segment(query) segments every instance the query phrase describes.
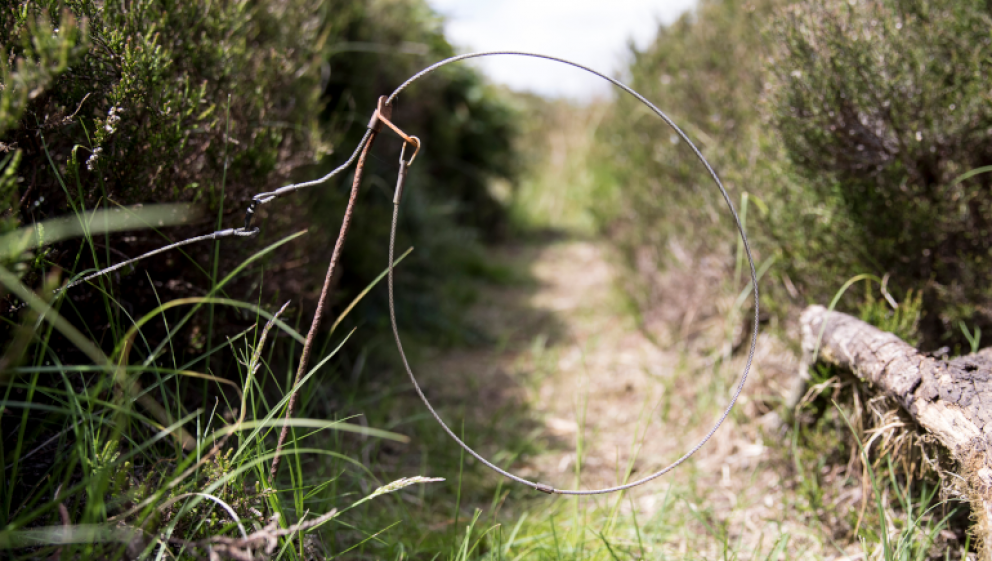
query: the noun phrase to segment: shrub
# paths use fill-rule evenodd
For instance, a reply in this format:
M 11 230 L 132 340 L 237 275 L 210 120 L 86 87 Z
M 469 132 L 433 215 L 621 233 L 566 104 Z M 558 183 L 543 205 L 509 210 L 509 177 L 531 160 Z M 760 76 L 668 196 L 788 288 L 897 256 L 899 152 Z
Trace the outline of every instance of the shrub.
M 245 5 L 241 3 L 135 2 L 81 0 L 66 4 L 51 0 L 18 2 L 3 9 L 14 13 L 0 24 L 0 43 L 8 47 L 4 57 L 5 111 L 0 122 L 0 134 L 23 153 L 21 166 L 27 185 L 23 195 L 37 203 L 30 211 L 34 216 L 67 212 L 75 204 L 92 207 L 103 201 L 137 202 L 145 200 L 222 198 L 225 187 L 233 197 L 274 184 L 308 156 L 307 132 L 287 124 L 300 123 L 315 111 L 317 99 L 313 52 L 307 45 L 315 41 L 321 24 L 317 3 L 304 0 L 263 5 Z
M 801 219 L 784 220 L 774 226 L 787 262 L 807 263 L 804 277 L 817 295 L 829 289 L 823 283 L 861 272 L 889 273 L 894 284 L 904 289 L 924 289 L 924 332 L 933 340 L 939 333 L 956 333 L 958 320 L 974 318 L 987 326 L 992 320 L 992 271 L 989 267 L 992 248 L 992 174 L 981 174 L 959 182 L 956 178 L 974 168 L 992 164 L 992 102 L 988 77 L 992 71 L 991 15 L 986 3 L 978 1 L 881 0 L 862 2 L 805 2 L 785 12 L 773 31 L 780 46 L 770 76 L 772 118 L 790 160 L 818 209 L 817 244 L 809 245 L 799 233 Z M 834 264 L 837 270 L 826 277 L 820 259 Z
M 265 3 L 221 2 L 206 3 L 162 1 L 31 0 L 5 4 L 0 31 L 4 85 L 0 140 L 17 151 L 4 170 L 12 179 L 3 183 L 7 225 L 120 205 L 151 202 L 192 201 L 228 216 L 241 211 L 249 194 L 280 185 L 294 169 L 313 160 L 316 122 L 306 120 L 319 108 L 319 61 L 313 48 L 329 12 L 312 0 L 289 0 Z M 247 246 L 222 254 L 209 244 L 190 247 L 190 261 L 175 253 L 141 264 L 150 273 L 111 289 L 132 313 L 147 311 L 160 298 L 201 293 L 213 281 L 209 263 L 231 265 L 248 252 Z M 75 273 L 162 246 L 165 235 L 147 232 L 101 238 L 99 251 L 75 239 L 43 249 L 34 266 L 22 267 L 27 284 L 37 284 L 47 268 L 57 266 Z M 113 323 L 96 320 L 107 313 L 99 293 L 83 286 L 72 291 L 76 322 L 99 331 Z M 214 230 L 221 217 L 169 232 L 176 240 Z
M 440 21 L 420 0 L 357 1 L 272 0 L 267 2 L 80 1 L 32 0 L 4 6 L 0 42 L 5 48 L 0 133 L 7 159 L 0 161 L 0 202 L 5 202 L 7 226 L 107 205 L 192 200 L 209 207 L 218 219 L 169 233 L 175 240 L 238 224 L 250 196 L 301 178 L 309 179 L 339 163 L 361 135 L 377 99 L 415 71 L 454 52 L 441 33 Z M 401 243 L 414 239 L 419 249 L 406 264 L 400 278 L 419 299 L 418 310 L 403 309 L 405 318 L 425 319 L 418 324 L 457 334 L 459 324 L 441 299 L 446 287 L 440 276 L 479 268 L 474 245 L 481 232 L 490 238 L 501 230 L 503 211 L 485 189 L 491 176 L 512 177 L 513 115 L 469 66 L 439 72 L 401 97 L 398 120 L 427 145 L 412 173 Z M 311 234 L 271 258 L 265 300 L 278 290 L 310 311 L 333 245 L 351 178 L 346 178 L 267 205 L 259 212 L 265 242 L 312 225 Z M 140 266 L 151 274 L 120 286 L 120 298 L 145 310 L 157 300 L 202 293 L 217 271 L 229 270 L 258 244 L 229 240 L 221 253 L 213 243 L 188 246 L 189 261 L 176 254 Z M 381 184 L 393 182 L 396 157 L 390 153 L 370 168 L 334 302 L 347 301 L 384 268 L 389 206 Z M 104 240 L 115 252 L 80 252 L 78 243 L 61 243 L 44 255 L 48 263 L 76 271 L 162 246 L 162 234 L 139 233 Z M 376 295 L 356 315 L 365 322 L 383 322 L 384 300 Z M 248 280 L 230 288 L 238 297 L 257 298 L 258 283 Z M 73 291 L 79 306 L 103 304 L 82 286 Z M 375 154 L 399 149 L 397 140 L 383 138 Z M 37 284 L 41 271 L 29 271 L 26 282 Z
M 989 260 L 992 174 L 984 173 L 959 181 L 961 174 L 992 163 L 992 100 L 988 92 L 990 14 L 984 2 L 926 2 L 895 0 L 840 2 L 816 0 L 793 5 L 780 1 L 745 3 L 704 1 L 697 10 L 662 30 L 647 50 L 635 53 L 630 69 L 634 87 L 657 101 L 699 143 L 743 211 L 743 193 L 748 193 L 748 227 L 760 260 L 776 259 L 763 285 L 765 309 L 781 314 L 798 302 L 828 302 L 840 285 L 858 273 L 889 274 L 889 286 L 898 297 L 922 291 L 924 310 L 920 325 L 923 346 L 960 343 L 959 322 L 990 324 Z M 689 252 L 729 255 L 735 249 L 725 205 L 703 168 L 664 126 L 620 98 L 612 124 L 600 139 L 612 151 L 620 192 L 618 212 L 606 223 L 632 263 L 644 272 L 672 262 L 673 246 Z M 853 295 L 845 298 L 847 309 L 861 304 Z

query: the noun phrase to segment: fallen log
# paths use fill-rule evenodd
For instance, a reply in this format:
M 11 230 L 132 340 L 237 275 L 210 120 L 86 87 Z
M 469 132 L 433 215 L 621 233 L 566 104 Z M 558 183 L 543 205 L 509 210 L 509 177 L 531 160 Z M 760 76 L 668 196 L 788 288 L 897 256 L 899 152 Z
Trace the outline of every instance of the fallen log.
M 848 370 L 886 395 L 896 400 L 922 428 L 935 436 L 959 464 L 963 485 L 962 491 L 971 503 L 976 535 L 983 545 L 982 558 L 992 560 L 992 423 L 992 348 L 949 360 L 942 360 L 922 353 L 893 334 L 882 331 L 850 315 L 829 311 L 821 306 L 811 306 L 804 311 L 800 319 L 804 370 L 818 359 Z

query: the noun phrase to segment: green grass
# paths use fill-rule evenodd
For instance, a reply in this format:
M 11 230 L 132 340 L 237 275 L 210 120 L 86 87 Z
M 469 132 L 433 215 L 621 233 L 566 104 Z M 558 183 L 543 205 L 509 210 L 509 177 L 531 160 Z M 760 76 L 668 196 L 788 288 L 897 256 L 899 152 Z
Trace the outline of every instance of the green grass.
M 364 437 L 406 440 L 403 436 L 341 420 L 290 419 L 289 424 L 306 432 L 293 437 L 285 453 L 290 457 L 289 481 L 268 482 L 266 467 L 273 455 L 272 431 L 286 423 L 279 416 L 288 402 L 289 390 L 279 399 L 266 389 L 278 384 L 270 362 L 263 359 L 264 334 L 259 340 L 259 324 L 269 315 L 265 332 L 274 327 L 296 345 L 303 336 L 254 304 L 213 297 L 248 265 L 289 240 L 282 240 L 263 250 L 214 285 L 206 297 L 164 303 L 141 318 L 129 318 L 113 331 L 124 334 L 109 356 L 58 313 L 62 294 L 53 305 L 30 293 L 12 274 L 3 269 L 0 279 L 8 290 L 24 297 L 31 306 L 21 330 L 33 327 L 31 347 L 23 365 L 6 369 L 2 408 L 20 419 L 12 426 L 7 422 L 2 457 L 6 473 L 0 495 L 0 545 L 24 551 L 28 557 L 51 555 L 58 548 L 64 555 L 119 556 L 140 541 L 139 550 L 183 552 L 180 543 L 238 534 L 247 525 L 249 531 L 278 515 L 282 525 L 302 518 L 305 511 L 319 513 L 327 503 L 326 489 L 339 477 L 315 482 L 303 473 L 301 456 L 327 456 L 348 464 L 357 462 L 322 445 L 327 431 L 356 433 Z M 173 352 L 174 337 L 202 306 L 233 305 L 252 310 L 257 325 L 185 362 Z M 198 370 L 207 366 L 206 358 L 228 350 L 243 364 L 235 381 Z M 56 331 L 89 356 L 94 364 L 64 364 L 52 342 Z M 141 327 L 153 321 L 167 320 L 170 308 L 182 312 L 161 342 L 143 339 Z M 302 387 L 339 352 L 349 336 L 341 336 L 301 382 Z M 204 385 L 210 393 L 209 406 L 186 407 L 191 392 Z M 338 502 L 339 516 L 367 499 Z M 25 350 L 21 345 L 3 357 L 8 367 L 18 361 L 10 353 Z M 41 468 L 30 465 L 29 460 L 50 459 L 50 465 Z M 287 547 L 305 538 L 291 535 L 282 540 Z M 300 552 L 288 547 L 286 555 L 293 559 Z M 104 294 L 109 306 L 118 306 L 110 294 Z M 132 535 L 142 528 L 142 539 Z
M 60 278 L 56 270 L 36 296 L 14 273 L 0 268 L 0 284 L 29 304 L 2 359 L 3 394 L 0 409 L 8 414 L 0 443 L 0 462 L 6 469 L 0 490 L 0 548 L 17 557 L 81 556 L 106 558 L 205 555 L 208 547 L 221 548 L 220 540 L 265 532 L 276 540 L 278 558 L 302 558 L 319 543 L 312 538 L 332 525 L 346 534 L 334 555 L 368 547 L 390 524 L 376 526 L 378 517 L 354 516 L 365 502 L 413 484 L 436 481 L 409 476 L 385 484 L 365 464 L 345 454 L 347 433 L 363 439 L 409 440 L 404 435 L 356 424 L 356 418 L 281 419 L 292 390 L 312 398 L 319 370 L 325 378 L 350 335 L 328 334 L 320 359 L 295 389 L 286 386 L 277 371 L 290 363 L 304 336 L 257 304 L 224 298 L 226 285 L 282 246 L 300 233 L 265 247 L 220 280 L 215 267 L 207 295 L 162 303 L 140 318 L 130 316 L 108 288 L 101 290 L 113 340 L 96 341 L 86 318 L 69 319 L 75 311 L 65 292 L 52 293 Z M 172 209 L 88 213 L 80 206 L 77 219 L 34 226 L 4 237 L 1 254 L 15 260 L 25 251 L 74 236 L 84 237 L 79 251 L 97 255 L 97 239 L 102 234 L 144 223 L 164 223 Z M 208 340 L 203 352 L 187 356 L 182 338 L 207 309 L 209 333 L 215 305 L 242 309 L 255 325 L 220 343 Z M 268 481 L 267 468 L 274 455 L 273 431 L 288 423 L 294 430 L 284 454 L 289 458 L 283 479 Z M 335 328 L 373 286 L 369 287 L 334 322 Z M 145 331 L 161 322 L 163 336 L 156 341 Z M 211 364 L 235 365 L 235 371 L 212 372 Z M 271 329 L 282 335 L 264 347 Z M 307 527 L 291 532 L 285 528 L 297 521 Z M 250 540 L 234 547 L 262 547 Z M 324 513 L 322 525 L 306 524 Z

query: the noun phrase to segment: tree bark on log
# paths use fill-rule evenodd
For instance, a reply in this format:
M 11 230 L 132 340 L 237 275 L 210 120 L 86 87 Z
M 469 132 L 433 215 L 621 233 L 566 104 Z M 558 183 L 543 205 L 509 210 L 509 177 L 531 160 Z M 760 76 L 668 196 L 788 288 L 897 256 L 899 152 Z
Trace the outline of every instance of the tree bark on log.
M 885 394 L 893 398 L 927 431 L 934 435 L 950 452 L 958 463 L 976 524 L 974 530 L 982 545 L 982 559 L 992 559 L 992 434 L 992 348 L 949 360 L 941 360 L 922 353 L 893 334 L 882 331 L 847 314 L 832 312 L 821 306 L 809 306 L 800 319 L 804 366 L 819 360 L 847 369 Z

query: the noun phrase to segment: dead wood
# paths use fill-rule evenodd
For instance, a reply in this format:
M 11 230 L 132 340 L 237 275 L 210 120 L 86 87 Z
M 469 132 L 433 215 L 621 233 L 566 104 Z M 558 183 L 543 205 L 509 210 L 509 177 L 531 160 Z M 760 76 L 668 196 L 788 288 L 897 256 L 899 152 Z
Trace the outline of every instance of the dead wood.
M 820 360 L 848 370 L 880 392 L 896 400 L 924 430 L 932 434 L 951 454 L 960 467 L 962 491 L 971 502 L 976 534 L 983 544 L 983 559 L 992 559 L 992 461 L 990 454 L 992 423 L 992 348 L 949 360 L 943 360 L 922 353 L 893 334 L 882 331 L 850 315 L 829 311 L 821 306 L 810 306 L 800 316 L 804 368 Z

